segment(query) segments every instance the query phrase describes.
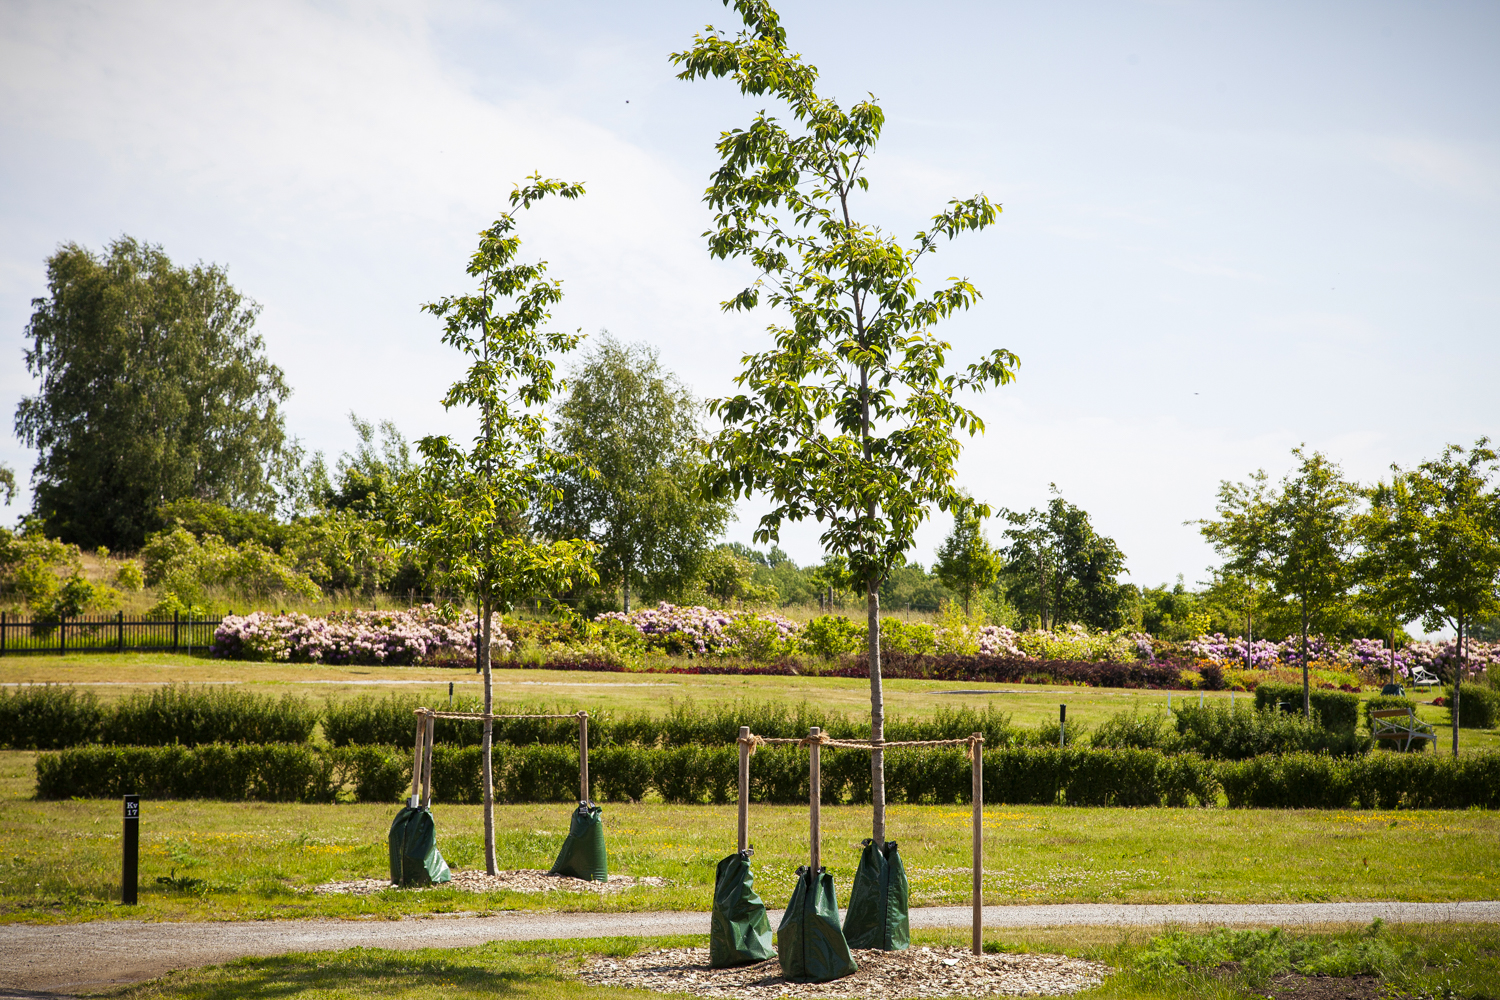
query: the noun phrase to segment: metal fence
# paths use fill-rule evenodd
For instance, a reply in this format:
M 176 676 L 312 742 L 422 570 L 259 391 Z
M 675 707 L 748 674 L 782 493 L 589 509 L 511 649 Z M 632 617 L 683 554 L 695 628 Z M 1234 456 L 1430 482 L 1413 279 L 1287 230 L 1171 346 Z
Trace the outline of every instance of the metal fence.
M 170 619 L 126 619 L 123 612 L 58 620 L 30 619 L 0 611 L 0 656 L 18 653 L 43 653 L 62 654 L 72 651 L 122 652 L 133 651 L 188 652 L 207 649 L 213 642 L 215 631 L 222 618 L 195 618 L 176 614 Z

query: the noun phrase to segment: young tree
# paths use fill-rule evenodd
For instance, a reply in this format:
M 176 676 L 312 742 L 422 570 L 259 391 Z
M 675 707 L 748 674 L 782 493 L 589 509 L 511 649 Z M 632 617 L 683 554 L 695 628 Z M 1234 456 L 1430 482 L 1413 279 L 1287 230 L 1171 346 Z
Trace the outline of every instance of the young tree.
M 788 107 L 790 122 L 761 111 L 747 127 L 723 133 L 716 147 L 722 160 L 704 200 L 717 212 L 708 247 L 715 258 L 747 257 L 759 271 L 759 279 L 722 306 L 727 310 L 750 310 L 765 301 L 788 316 L 789 325 L 771 325 L 774 347 L 743 358 L 742 393 L 709 404 L 725 426 L 711 445 L 705 488 L 714 497 L 767 494 L 773 505 L 756 528 L 756 542 L 776 541 L 782 523 L 814 517 L 826 526 L 821 536 L 825 551 L 844 557 L 866 596 L 872 730 L 873 838 L 885 843 L 884 726 L 879 637 L 879 587 L 912 544 L 914 532 L 934 505 L 947 511 L 961 499 L 952 481 L 960 444 L 955 429 L 974 434 L 983 428 L 977 415 L 957 402 L 959 393 L 1011 381 L 1018 359 L 998 349 L 960 374 L 944 374 L 950 346 L 929 332 L 938 321 L 973 304 L 979 292 L 965 279 L 924 296 L 918 293 L 917 265 L 944 240 L 994 223 L 1000 208 L 982 194 L 953 202 L 906 246 L 855 217 L 856 194 L 868 189 L 864 169 L 882 132 L 884 112 L 872 99 L 847 109 L 816 92 L 817 70 L 788 49 L 778 15 L 765 0 L 734 0 L 745 28 L 733 39 L 710 27 L 689 50 L 672 55 L 683 79 L 731 76 L 743 95 L 774 98 Z
M 14 500 L 17 490 L 16 480 L 14 471 L 5 463 L 0 463 L 0 494 L 3 494 L 3 503 L 8 506 Z
M 656 351 L 645 344 L 623 345 L 606 334 L 571 376 L 569 393 L 554 422 L 554 447 L 576 459 L 579 464 L 552 479 L 559 500 L 538 518 L 538 527 L 555 537 L 591 539 L 599 547 L 595 565 L 603 582 L 620 588 L 624 610 L 629 612 L 632 590 L 661 595 L 680 593 L 696 574 L 699 564 L 727 523 L 731 503 L 703 496 L 696 488 L 702 466 L 700 404 L 660 361 Z
M 1304 714 L 1310 718 L 1308 635 L 1311 624 L 1321 624 L 1327 612 L 1343 599 L 1354 582 L 1352 559 L 1355 539 L 1352 517 L 1359 495 L 1357 486 L 1345 480 L 1339 467 L 1317 451 L 1308 456 L 1299 447 L 1292 450 L 1300 464 L 1296 474 L 1283 477 L 1279 489 L 1270 487 L 1263 469 L 1252 476 L 1249 483 L 1221 483 L 1217 521 L 1198 521 L 1202 533 L 1226 559 L 1224 571 L 1266 580 L 1276 597 L 1295 600 L 1300 611 Z
M 938 551 L 934 572 L 944 585 L 962 597 L 965 616 L 969 614 L 973 595 L 995 583 L 1001 567 L 1001 561 L 984 534 L 981 517 L 966 507 L 955 512 L 954 527 Z
M 596 579 L 590 565 L 593 543 L 575 540 L 538 541 L 532 534 L 526 518 L 557 500 L 548 479 L 574 463 L 548 445 L 544 415 L 539 411 L 558 388 L 552 356 L 574 349 L 579 335 L 539 332 L 562 293 L 559 281 L 545 279 L 546 265 L 515 262 L 521 245 L 514 215 L 505 212 L 482 236 L 466 272 L 480 282 L 478 293 L 445 298 L 422 308 L 444 321 L 443 342 L 464 352 L 472 360 L 465 378 L 453 384 L 443 400 L 444 407 L 467 406 L 478 410 L 480 428 L 469 450 L 445 436 L 428 436 L 417 443 L 422 462 L 405 476 L 389 510 L 393 533 L 408 540 L 436 565 L 447 582 L 478 602 L 480 625 L 476 653 L 484 684 L 482 755 L 486 870 L 496 873 L 493 808 L 491 643 L 494 613 L 510 611 L 517 599 Z M 573 199 L 583 195 L 583 186 L 537 177 L 512 191 L 510 205 L 526 208 L 547 195 Z M 496 314 L 496 299 L 510 299 L 511 312 Z
M 1007 598 L 1020 611 L 1037 615 L 1043 629 L 1068 621 L 1081 622 L 1097 629 L 1121 628 L 1133 592 L 1120 585 L 1117 578 L 1125 571 L 1123 554 L 1112 538 L 1096 533 L 1087 512 L 1063 499 L 1053 485 L 1054 496 L 1045 510 L 1034 509 L 1025 513 L 1003 511 L 1011 526 L 1004 534 L 1010 543 L 1006 548 Z
M 1459 749 L 1459 719 L 1466 630 L 1475 622 L 1500 612 L 1500 486 L 1493 481 L 1500 466 L 1487 438 L 1480 438 L 1471 450 L 1449 444 L 1439 460 L 1421 463 L 1415 470 L 1403 471 L 1394 465 L 1392 482 L 1379 484 L 1371 492 L 1371 512 L 1366 522 L 1367 534 L 1391 564 L 1384 587 L 1395 605 L 1419 612 L 1429 630 L 1448 625 L 1456 630 L 1459 660 L 1454 676 L 1452 747 L 1456 756 Z
M 225 269 L 215 265 L 174 266 L 162 249 L 125 236 L 97 256 L 75 243 L 65 245 L 47 260 L 49 297 L 34 299 L 25 358 L 28 371 L 41 380 L 37 394 L 22 399 L 14 416 L 17 436 L 41 452 L 34 470 L 34 513 L 44 519 L 47 533 L 83 547 L 138 548 L 155 526 L 158 506 L 189 496 L 237 507 L 265 509 L 273 502 L 266 478 L 285 441 L 281 405 L 289 394 L 280 370 L 265 358 L 262 337 L 252 332 L 259 307 L 231 287 Z

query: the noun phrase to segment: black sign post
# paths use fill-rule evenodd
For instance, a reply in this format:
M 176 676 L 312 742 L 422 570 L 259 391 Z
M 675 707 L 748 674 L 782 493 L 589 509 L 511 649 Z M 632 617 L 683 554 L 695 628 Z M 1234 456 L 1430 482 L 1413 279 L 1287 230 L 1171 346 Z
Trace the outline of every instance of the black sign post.
M 139 838 L 139 795 L 125 795 L 123 811 L 122 904 L 134 906 L 137 902 Z

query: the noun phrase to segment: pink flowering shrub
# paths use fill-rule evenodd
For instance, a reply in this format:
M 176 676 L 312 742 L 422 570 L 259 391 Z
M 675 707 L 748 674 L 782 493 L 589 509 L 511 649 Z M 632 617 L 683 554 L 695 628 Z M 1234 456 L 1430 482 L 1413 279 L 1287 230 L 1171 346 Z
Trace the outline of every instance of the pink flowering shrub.
M 708 609 L 701 606 L 684 607 L 662 602 L 656 607 L 639 609 L 628 613 L 606 611 L 595 619 L 596 623 L 619 622 L 634 628 L 644 641 L 646 648 L 677 655 L 685 654 L 722 656 L 735 655 L 768 658 L 785 652 L 800 629 L 797 623 L 774 613 Z
M 256 613 L 225 617 L 216 630 L 212 656 L 232 659 L 341 664 L 413 665 L 451 657 L 473 662 L 477 639 L 477 615 L 465 611 L 455 620 L 446 620 L 432 604 L 406 611 L 347 611 L 320 618 L 299 614 Z M 512 643 L 497 627 L 492 644 L 492 654 L 503 655 L 511 651 Z
M 1420 667 L 1449 681 L 1458 662 L 1456 639 L 1447 639 L 1437 642 L 1413 642 L 1405 652 L 1411 667 Z M 1488 643 L 1466 639 L 1464 644 L 1467 667 L 1465 680 L 1471 680 L 1480 673 L 1500 669 L 1500 643 Z M 1398 666 L 1403 666 L 1398 652 Z M 1407 670 L 1401 669 L 1403 676 L 1407 675 Z

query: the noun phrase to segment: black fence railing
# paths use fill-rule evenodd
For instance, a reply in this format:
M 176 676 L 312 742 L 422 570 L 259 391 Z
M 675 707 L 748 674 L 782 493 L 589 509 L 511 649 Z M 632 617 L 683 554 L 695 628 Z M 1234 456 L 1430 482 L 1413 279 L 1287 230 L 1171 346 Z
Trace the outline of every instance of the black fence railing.
M 122 611 L 112 615 L 95 615 L 57 620 L 26 618 L 0 611 L 0 656 L 16 653 L 118 652 L 139 651 L 182 652 L 205 651 L 213 644 L 215 631 L 223 618 L 197 618 L 178 614 L 169 619 L 127 619 Z

